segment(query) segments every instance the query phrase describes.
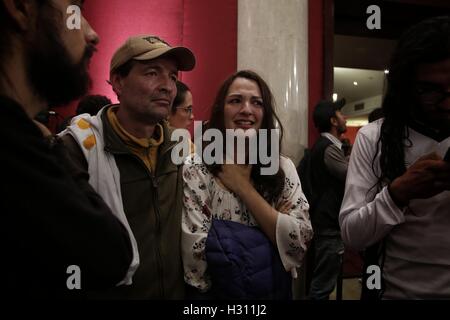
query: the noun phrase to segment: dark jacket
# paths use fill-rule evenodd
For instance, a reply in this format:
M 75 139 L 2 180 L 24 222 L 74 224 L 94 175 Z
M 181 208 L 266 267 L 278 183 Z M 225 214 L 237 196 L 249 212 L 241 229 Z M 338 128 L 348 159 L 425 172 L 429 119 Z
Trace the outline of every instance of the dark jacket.
M 124 278 L 132 257 L 131 246 L 127 231 L 114 216 L 108 207 L 88 183 L 88 176 L 71 165 L 62 144 L 50 144 L 17 103 L 5 97 L 0 97 L 0 132 L 2 139 L 2 154 L 0 158 L 1 175 L 0 181 L 1 191 L 0 211 L 2 215 L 2 266 L 7 269 L 3 275 L 2 289 L 9 297 L 56 298 L 82 297 L 86 290 L 113 287 Z M 71 274 L 67 274 L 67 268 L 72 265 L 79 266 L 81 273 L 81 290 L 68 290 L 66 283 Z
M 133 277 L 133 284 L 129 286 L 123 286 L 107 291 L 93 293 L 91 297 L 126 299 L 184 299 L 184 282 L 180 248 L 182 197 L 182 184 L 181 167 L 174 164 L 171 160 L 171 150 L 177 142 L 170 141 L 171 132 L 164 121 L 162 124 L 164 129 L 164 142 L 158 147 L 158 154 L 156 171 L 153 175 L 140 158 L 133 154 L 114 131 L 109 121 L 106 110 L 102 113 L 102 119 L 104 134 L 105 151 L 113 154 L 120 173 L 121 192 L 124 210 L 131 229 L 136 239 L 140 258 L 140 265 Z M 87 171 L 87 162 L 79 146 L 71 136 L 65 135 L 64 139 L 72 156 L 76 161 L 81 169 Z
M 341 205 L 343 199 L 345 187 L 345 182 L 340 180 L 331 174 L 327 168 L 324 161 L 325 149 L 333 143 L 325 137 L 321 136 L 314 145 L 311 150 L 311 161 L 310 165 L 311 183 L 314 202 L 310 211 L 312 225 L 315 235 L 336 236 L 340 236 L 340 228 L 338 219 Z
M 205 253 L 208 265 L 208 270 L 212 283 L 210 295 L 217 299 L 246 299 L 283 300 L 292 298 L 291 275 L 284 268 L 278 251 L 263 232 L 257 227 L 252 227 L 231 221 L 213 219 L 206 242 Z

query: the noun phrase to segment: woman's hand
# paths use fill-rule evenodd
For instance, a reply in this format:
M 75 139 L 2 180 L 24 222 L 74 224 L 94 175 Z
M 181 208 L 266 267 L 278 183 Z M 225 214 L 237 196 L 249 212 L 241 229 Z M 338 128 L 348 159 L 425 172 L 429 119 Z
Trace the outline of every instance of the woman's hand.
M 252 166 L 250 165 L 224 164 L 221 172 L 219 172 L 218 177 L 223 185 L 237 195 L 254 217 L 264 233 L 268 236 L 272 243 L 276 246 L 276 227 L 278 212 L 271 207 L 267 202 L 256 190 L 253 186 L 250 178 Z
M 289 201 L 283 201 L 277 206 L 276 210 L 281 213 L 286 214 L 288 214 L 292 207 L 292 203 Z
M 226 164 L 222 165 L 222 171 L 218 173 L 218 177 L 224 186 L 233 192 L 240 196 L 244 192 L 250 188 L 253 188 L 250 178 L 252 166 L 250 165 Z

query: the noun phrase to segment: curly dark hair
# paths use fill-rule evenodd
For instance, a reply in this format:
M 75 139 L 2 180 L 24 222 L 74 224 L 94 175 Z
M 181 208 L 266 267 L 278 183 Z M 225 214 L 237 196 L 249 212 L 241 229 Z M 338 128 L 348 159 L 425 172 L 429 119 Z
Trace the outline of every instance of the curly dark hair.
M 96 115 L 101 108 L 112 103 L 110 99 L 107 97 L 103 95 L 87 95 L 80 100 L 77 107 L 76 112 L 77 115 L 84 113 L 87 113 L 93 116 Z
M 389 183 L 406 172 L 405 155 L 405 147 L 411 147 L 407 125 L 412 119 L 412 112 L 418 105 L 416 96 L 412 94 L 415 80 L 417 67 L 422 64 L 435 63 L 442 61 L 450 57 L 450 16 L 433 18 L 423 21 L 407 30 L 400 38 L 390 63 L 386 95 L 383 101 L 382 108 L 385 119 L 381 127 L 380 137 L 377 144 L 377 150 L 372 162 L 372 169 L 375 173 L 375 163 L 378 152 L 381 148 L 379 163 L 381 168 L 381 174 L 378 178 L 377 187 L 381 189 L 385 183 Z
M 255 72 L 247 70 L 243 70 L 235 73 L 225 80 L 221 86 L 217 94 L 213 105 L 210 119 L 205 129 L 212 128 L 218 129 L 225 136 L 226 129 L 224 122 L 224 110 L 226 98 L 230 87 L 236 78 L 244 78 L 256 82 L 261 92 L 263 104 L 264 114 L 262 122 L 261 129 L 280 129 L 279 143 L 280 147 L 283 135 L 283 128 L 279 119 L 275 112 L 275 104 L 273 96 L 269 87 L 265 81 Z M 277 173 L 273 175 L 261 175 L 261 168 L 268 166 L 261 163 L 258 156 L 257 164 L 252 165 L 251 178 L 258 193 L 270 203 L 277 201 L 281 194 L 284 187 L 285 179 L 284 171 L 280 167 Z M 207 165 L 208 170 L 215 176 L 221 171 L 221 164 L 214 164 L 212 165 Z M 267 139 L 267 150 L 271 151 L 271 139 Z M 208 144 L 204 144 L 204 148 Z

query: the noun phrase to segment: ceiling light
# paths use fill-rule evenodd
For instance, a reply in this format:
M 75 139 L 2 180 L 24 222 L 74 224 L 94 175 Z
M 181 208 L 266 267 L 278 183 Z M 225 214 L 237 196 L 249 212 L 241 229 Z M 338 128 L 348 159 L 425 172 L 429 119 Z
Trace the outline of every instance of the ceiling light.
M 385 69 L 384 72 L 385 74 L 389 74 L 389 70 L 387 69 Z
M 333 101 L 333 102 L 337 101 L 338 95 L 337 93 L 333 93 L 332 97 Z
M 358 84 L 355 80 L 353 83 L 356 87 Z

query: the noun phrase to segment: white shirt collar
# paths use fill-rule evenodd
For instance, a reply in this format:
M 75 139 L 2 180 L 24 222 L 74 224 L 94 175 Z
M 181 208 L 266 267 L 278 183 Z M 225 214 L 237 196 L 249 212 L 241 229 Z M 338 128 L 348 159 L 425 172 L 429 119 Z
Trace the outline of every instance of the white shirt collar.
M 342 143 L 341 141 L 331 134 L 327 132 L 324 132 L 320 135 L 328 139 L 335 145 L 340 149 L 342 149 Z

